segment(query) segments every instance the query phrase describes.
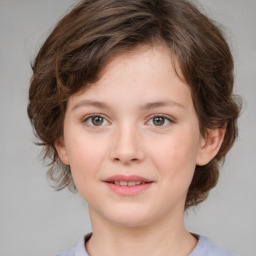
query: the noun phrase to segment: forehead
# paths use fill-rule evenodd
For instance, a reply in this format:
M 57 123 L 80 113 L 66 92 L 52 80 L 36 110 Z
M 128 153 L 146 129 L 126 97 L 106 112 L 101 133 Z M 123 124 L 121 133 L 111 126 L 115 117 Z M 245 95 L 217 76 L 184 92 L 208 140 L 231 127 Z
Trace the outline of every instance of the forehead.
M 162 45 L 156 45 L 152 46 L 144 45 L 143 46 L 139 46 L 127 52 L 114 56 L 108 63 L 102 71 L 99 80 L 82 90 L 76 95 L 70 99 L 73 105 L 77 100 L 77 98 L 84 97 L 95 100 L 95 96 L 102 101 L 111 102 L 121 99 L 126 100 L 133 99 L 133 101 L 153 101 L 166 100 L 177 101 L 176 99 L 181 100 L 180 105 L 190 104 L 191 100 L 190 88 L 188 86 L 177 72 L 177 66 L 174 60 L 170 49 Z
M 124 52 L 117 54 L 113 55 L 106 63 L 101 71 L 99 76 L 99 80 L 104 76 L 103 80 L 112 73 L 118 74 L 120 70 L 135 66 L 139 72 L 139 67 L 143 66 L 147 66 L 152 72 L 157 71 L 161 68 L 164 72 L 163 66 L 165 65 L 169 70 L 169 72 L 175 71 L 178 79 L 184 80 L 181 70 L 179 66 L 178 61 L 171 49 L 163 43 L 154 43 L 150 44 L 142 44 L 132 48 Z

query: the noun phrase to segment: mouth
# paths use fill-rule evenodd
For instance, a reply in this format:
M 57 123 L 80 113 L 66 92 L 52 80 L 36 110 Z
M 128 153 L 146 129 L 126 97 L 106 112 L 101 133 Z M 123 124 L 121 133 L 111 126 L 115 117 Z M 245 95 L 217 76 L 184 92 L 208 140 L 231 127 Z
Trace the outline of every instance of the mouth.
M 120 195 L 127 196 L 133 196 L 139 194 L 147 189 L 152 185 L 153 181 L 136 175 L 127 176 L 121 175 L 116 175 L 108 178 L 104 180 L 105 184 L 110 188 L 110 190 Z
M 112 182 L 107 182 L 109 183 L 121 186 L 134 186 L 143 184 L 148 183 L 150 182 L 135 181 L 114 181 Z

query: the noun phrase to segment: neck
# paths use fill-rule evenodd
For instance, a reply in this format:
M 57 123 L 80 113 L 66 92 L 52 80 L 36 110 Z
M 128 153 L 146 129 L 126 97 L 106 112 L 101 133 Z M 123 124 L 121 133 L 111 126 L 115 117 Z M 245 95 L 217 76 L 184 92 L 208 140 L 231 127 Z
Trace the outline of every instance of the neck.
M 137 256 L 142 255 L 153 256 L 160 255 L 164 256 L 179 255 L 183 256 L 188 255 L 194 248 L 197 242 L 196 238 L 187 231 L 184 226 L 184 217 L 183 215 L 176 219 L 171 218 L 159 220 L 155 223 L 146 224 L 142 226 L 130 227 L 111 223 L 111 224 L 106 221 L 102 222 L 97 214 L 90 211 L 93 231 L 93 235 L 86 245 L 87 250 L 90 256 L 96 256 L 100 255 L 111 256 L 131 256 L 129 255 Z

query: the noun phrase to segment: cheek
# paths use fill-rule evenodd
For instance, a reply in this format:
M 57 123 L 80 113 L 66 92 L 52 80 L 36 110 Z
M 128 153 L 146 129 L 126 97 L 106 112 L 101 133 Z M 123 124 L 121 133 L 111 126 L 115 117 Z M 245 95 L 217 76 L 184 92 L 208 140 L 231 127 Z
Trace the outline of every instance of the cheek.
M 194 135 L 187 135 L 185 133 L 182 133 L 186 135 L 180 136 L 180 135 L 170 137 L 158 143 L 153 143 L 154 147 L 151 146 L 151 150 L 150 152 L 151 158 L 154 162 L 155 165 L 161 174 L 168 180 L 172 180 L 172 183 L 174 178 L 181 179 L 188 179 L 190 180 L 193 175 L 196 164 L 196 159 L 198 148 L 198 144 L 196 140 L 192 136 Z M 155 149 L 159 149 L 156 151 Z
M 87 178 L 85 177 L 89 175 L 94 175 L 100 168 L 100 166 L 105 155 L 106 150 L 105 149 L 105 145 L 103 141 L 97 141 L 97 139 L 88 137 L 78 137 L 80 138 L 73 137 L 75 138 L 70 138 L 70 142 L 68 146 L 68 155 L 70 162 L 71 169 L 74 180 L 78 179 L 81 177 Z

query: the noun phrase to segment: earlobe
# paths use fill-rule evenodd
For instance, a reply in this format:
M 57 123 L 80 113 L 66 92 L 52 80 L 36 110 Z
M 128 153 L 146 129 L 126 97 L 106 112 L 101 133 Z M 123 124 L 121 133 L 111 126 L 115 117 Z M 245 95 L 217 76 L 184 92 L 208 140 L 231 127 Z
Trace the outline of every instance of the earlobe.
M 226 128 L 226 126 L 222 127 L 224 128 L 219 128 L 211 130 L 208 130 L 207 133 L 206 137 L 202 139 L 200 147 L 197 158 L 197 160 L 196 164 L 200 166 L 202 166 L 208 164 L 217 154 L 218 153 L 224 139 Z
M 54 144 L 57 151 L 58 155 L 60 159 L 63 163 L 63 164 L 68 165 L 69 165 L 69 161 L 67 152 L 65 144 L 64 139 L 65 138 L 61 137 L 57 139 Z

